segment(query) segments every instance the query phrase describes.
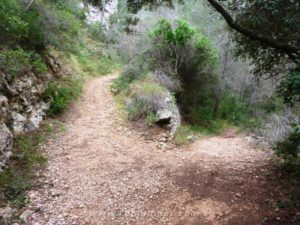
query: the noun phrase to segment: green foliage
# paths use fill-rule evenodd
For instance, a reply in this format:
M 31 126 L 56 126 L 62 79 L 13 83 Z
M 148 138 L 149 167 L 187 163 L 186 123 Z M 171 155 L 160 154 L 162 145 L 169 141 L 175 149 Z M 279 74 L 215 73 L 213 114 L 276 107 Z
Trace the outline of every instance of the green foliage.
M 162 3 L 166 4 L 170 7 L 174 6 L 173 5 L 173 1 L 171 0 L 164 0 L 160 1 L 152 0 L 142 0 L 138 1 L 134 0 L 129 0 L 125 2 L 128 8 L 131 13 L 136 13 L 140 10 L 141 10 L 143 6 L 146 6 L 150 8 L 151 9 L 156 7 L 162 4 Z M 95 0 L 91 0 L 89 1 L 94 1 L 95 3 Z
M 221 101 L 219 113 L 219 117 L 232 123 L 235 125 L 240 125 L 245 123 L 249 118 L 250 117 L 249 112 L 249 104 L 247 104 L 243 98 L 239 96 L 230 94 L 225 94 Z
M 284 43 L 296 47 L 300 45 L 300 41 L 299 37 L 300 31 L 300 27 L 296 24 L 299 24 L 299 14 L 300 6 L 299 1 L 281 0 L 275 0 L 277 1 L 269 0 L 264 1 L 258 0 L 245 0 L 243 6 L 243 10 L 239 9 L 240 2 L 236 0 L 227 2 L 235 18 L 240 18 L 237 22 L 242 27 L 248 28 L 259 34 L 275 40 L 279 40 Z M 271 76 L 277 75 L 285 71 L 285 66 L 287 62 L 286 54 L 280 49 L 275 49 L 258 41 L 255 41 L 239 33 L 235 32 L 235 40 L 240 44 L 236 46 L 236 52 L 238 56 L 252 59 L 253 64 L 255 67 L 254 71 L 257 75 L 262 76 L 270 75 Z
M 204 36 L 200 33 L 197 34 L 196 45 L 196 50 L 197 48 L 196 55 L 196 59 L 193 66 L 196 67 L 200 64 L 207 61 L 214 70 L 218 65 L 219 61 L 218 56 L 216 49 L 211 40 Z
M 186 21 L 182 20 L 178 20 L 177 22 L 178 24 L 175 31 L 175 39 L 179 44 L 184 45 L 187 41 L 193 37 L 195 33 L 196 33 L 194 28 L 190 27 L 190 26 Z
M 61 83 L 57 82 L 50 82 L 47 87 L 45 93 L 47 97 L 51 99 L 51 103 L 50 108 L 48 112 L 49 115 L 55 115 L 63 113 L 66 108 L 67 108 L 71 101 L 76 100 L 79 96 L 82 90 L 82 80 L 73 78 L 73 79 L 68 80 Z
M 260 102 L 253 107 L 256 107 L 262 109 L 266 114 L 275 113 L 282 113 L 284 109 L 285 106 L 282 98 L 276 96 L 272 96 L 272 97 L 265 99 Z
M 90 76 L 94 76 L 105 75 L 111 72 L 113 65 L 114 67 L 114 62 L 106 57 L 105 56 L 97 55 L 93 53 L 85 51 L 84 51 L 77 54 L 77 58 L 83 72 Z
M 300 126 L 298 125 L 289 135 L 285 140 L 278 142 L 276 147 L 275 148 L 277 155 L 281 156 L 285 161 L 285 168 L 289 170 L 291 172 L 298 174 L 300 174 Z
M 21 208 L 24 207 L 27 202 L 26 193 L 24 192 L 38 184 L 35 180 L 35 170 L 41 166 L 46 162 L 46 158 L 38 151 L 38 146 L 45 143 L 49 137 L 62 131 L 62 124 L 56 120 L 51 123 L 44 125 L 37 131 L 19 136 L 15 138 L 14 143 L 13 149 L 14 153 L 14 157 L 12 158 L 8 169 L 0 173 L 0 207 L 3 207 L 8 201 L 12 206 Z
M 79 74 L 86 76 L 90 76 L 94 77 L 102 75 L 105 75 L 109 73 L 114 69 L 118 68 L 118 65 L 114 57 L 108 52 L 106 50 L 102 43 L 97 40 L 92 39 L 88 30 L 82 30 L 80 33 L 80 39 L 72 51 L 70 66 Z
M 33 52 L 27 52 L 20 48 L 16 50 L 4 50 L 0 52 L 0 70 L 4 72 L 11 82 L 17 75 L 18 75 L 23 73 L 32 69 L 34 72 L 39 74 L 47 71 L 47 67 L 46 66 L 39 55 Z
M 61 50 L 71 51 L 76 43 L 77 35 L 81 27 L 81 23 L 80 19 L 73 14 L 71 10 L 65 7 L 59 7 L 50 3 L 43 2 L 43 3 L 32 9 L 33 13 L 36 13 L 38 16 L 35 21 L 36 25 L 35 26 L 39 25 L 43 27 L 43 29 L 39 31 L 43 34 L 35 34 L 36 36 L 43 37 L 42 42 L 37 45 L 47 46 L 49 45 Z
M 281 82 L 278 88 L 278 92 L 281 97 L 283 97 L 285 103 L 292 104 L 300 100 L 300 65 L 298 65 L 297 69 L 291 73 Z
M 12 41 L 18 41 L 22 39 L 23 38 L 27 37 L 28 33 L 28 24 L 22 19 L 23 11 L 22 13 L 22 8 L 18 1 L 16 0 L 1 0 L 0 5 L 0 16 L 1 20 L 0 27 L 0 34 L 1 32 L 0 40 L 3 44 L 3 42 Z
M 144 99 L 136 98 L 130 103 L 132 104 L 127 105 L 126 109 L 128 119 L 132 120 L 136 120 L 140 118 L 146 113 L 145 108 L 147 104 Z
M 114 93 L 116 94 L 121 92 L 121 91 L 125 90 L 129 87 L 130 83 L 125 77 L 119 76 L 118 78 L 114 79 L 110 87 L 113 92 Z
M 150 31 L 150 35 L 155 37 L 162 36 L 163 40 L 164 40 L 169 44 L 173 43 L 173 45 L 177 43 L 181 45 L 185 45 L 189 39 L 191 39 L 195 33 L 195 29 L 189 26 L 187 22 L 183 20 L 177 20 L 177 25 L 175 30 L 173 29 L 171 24 L 169 20 L 161 19 L 157 24 L 155 29 L 151 32 Z
M 278 142 L 277 148 L 277 152 L 279 155 L 286 156 L 287 158 L 291 157 L 296 158 L 300 157 L 300 126 L 297 126 L 294 130 L 288 137 L 286 140 L 279 143 Z
M 137 91 L 139 95 L 143 95 L 148 96 L 154 95 L 158 93 L 162 93 L 165 92 L 165 88 L 158 84 L 159 83 L 150 82 L 146 82 L 144 83 L 139 87 Z
M 175 37 L 174 33 L 172 29 L 172 27 L 169 21 L 163 19 L 158 22 L 157 25 L 156 29 L 151 33 L 149 34 L 152 36 L 162 36 L 165 41 L 170 44 L 171 43 L 175 41 Z
M 144 67 L 138 63 L 135 63 L 125 66 L 120 76 L 114 80 L 111 86 L 112 91 L 115 93 L 119 93 L 124 90 L 126 90 L 133 81 L 142 79 L 143 78 L 144 78 L 148 71 L 147 68 Z
M 156 122 L 157 118 L 156 114 L 152 112 L 148 112 L 146 119 L 146 122 L 149 127 L 154 126 L 152 125 Z
M 0 4 L 0 17 L 1 19 L 0 30 L 1 35 L 0 39 L 2 43 L 5 43 L 10 45 L 17 44 L 28 47 L 32 49 L 37 49 L 41 50 L 50 45 L 60 49 L 71 50 L 71 46 L 75 43 L 78 32 L 81 26 L 81 18 L 78 13 L 74 13 L 78 7 L 76 6 L 76 2 L 70 3 L 73 1 L 36 1 L 30 9 L 26 11 L 22 1 L 12 0 L 3 0 Z
M 4 51 L 0 52 L 0 69 L 10 78 L 9 80 L 11 81 L 19 74 L 30 67 L 30 54 L 26 52 L 22 49 L 17 49 L 19 50 L 12 50 Z
M 105 42 L 107 39 L 106 35 L 103 29 L 104 29 L 99 22 L 97 22 L 95 23 L 89 24 L 88 27 L 88 31 L 92 39 L 97 40 L 95 41 Z
M 29 188 L 31 187 L 30 183 L 27 181 L 28 177 L 23 177 L 11 168 L 10 168 L 5 171 L 6 172 L 1 172 L 0 175 L 0 189 L 1 197 L 0 195 L 1 202 L 9 201 L 12 205 L 13 205 L 20 208 L 24 207 L 26 202 L 25 203 L 26 198 L 25 191 Z
M 193 137 L 193 130 L 192 132 L 191 127 L 185 125 L 181 125 L 183 126 L 178 127 L 175 134 L 174 138 L 174 142 L 179 145 L 182 145 L 187 144 L 191 142 L 193 138 L 190 137 Z
M 298 200 L 295 198 L 291 196 L 289 196 L 289 198 L 285 200 L 282 200 L 278 201 L 276 205 L 277 205 L 277 208 L 282 209 L 290 209 L 290 210 L 294 209 L 297 205 L 299 200 Z

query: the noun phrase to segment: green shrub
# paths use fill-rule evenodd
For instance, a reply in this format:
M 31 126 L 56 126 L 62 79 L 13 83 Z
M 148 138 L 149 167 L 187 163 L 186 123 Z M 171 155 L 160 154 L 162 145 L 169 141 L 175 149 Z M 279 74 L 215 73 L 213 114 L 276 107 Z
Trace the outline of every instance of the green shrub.
M 0 40 L 3 43 L 7 43 L 11 45 L 18 44 L 34 49 L 44 50 L 48 45 L 53 46 L 62 50 L 72 50 L 72 46 L 76 43 L 76 38 L 81 25 L 81 19 L 78 13 L 74 13 L 80 11 L 74 2 L 71 4 L 72 1 L 36 1 L 29 10 L 25 10 L 26 6 L 22 1 L 12 0 L 4 0 L 0 2 L 0 19 L 1 17 L 0 31 L 1 35 Z M 84 13 L 81 9 L 80 13 Z
M 119 78 L 114 79 L 110 87 L 113 93 L 117 94 L 118 93 L 119 93 L 124 90 L 128 88 L 130 84 L 127 79 L 121 76 L 117 77 Z
M 65 81 L 62 83 L 54 82 L 50 82 L 47 86 L 45 93 L 47 97 L 51 99 L 50 110 L 49 108 L 48 114 L 51 115 L 61 114 L 67 108 L 71 101 L 76 100 L 79 96 L 81 92 L 82 88 L 82 80 L 78 79 L 71 79 L 67 81 Z
M 285 160 L 285 168 L 294 173 L 299 174 L 300 174 L 300 126 L 298 125 L 289 135 L 285 140 L 278 142 L 275 148 L 277 154 Z
M 166 89 L 157 83 L 151 82 L 146 82 L 139 85 L 138 86 L 136 91 L 138 95 L 143 96 L 151 96 L 156 94 L 165 92 L 166 90 Z
M 127 105 L 126 110 L 128 118 L 128 119 L 132 120 L 136 120 L 140 118 L 146 114 L 147 112 L 146 107 L 147 103 L 142 99 L 136 98 L 137 99 L 133 99 L 131 103 Z
M 162 19 L 157 23 L 155 29 L 149 33 L 151 34 L 150 35 L 154 37 L 162 36 L 163 40 L 169 44 L 175 43 L 179 43 L 181 45 L 185 45 L 189 39 L 191 39 L 195 33 L 196 33 L 194 28 L 190 27 L 188 23 L 186 21 L 182 20 L 178 20 L 176 21 L 177 25 L 174 31 L 171 24 L 168 20 Z
M 32 186 L 30 184 L 28 181 L 28 177 L 24 177 L 12 168 L 10 168 L 3 172 L 0 172 L 0 201 L 4 203 L 7 201 L 14 205 L 15 206 L 21 208 L 25 206 L 25 202 L 26 198 L 25 191 Z
M 39 74 L 47 71 L 47 67 L 46 66 L 39 55 L 33 52 L 26 52 L 22 49 L 20 48 L 16 50 L 4 50 L 0 52 L 0 70 L 4 72 L 9 79 L 9 81 L 11 81 L 18 75 L 31 70 L 31 68 L 34 72 Z
M 81 65 L 82 70 L 87 74 L 87 75 L 96 77 L 97 76 L 102 75 L 106 75 L 110 73 L 115 65 L 112 61 L 104 56 L 98 55 L 100 56 L 83 55 L 79 55 L 78 58 L 78 60 Z
M 185 125 L 181 125 L 183 126 L 178 127 L 175 134 L 174 138 L 174 142 L 179 145 L 187 144 L 191 142 L 193 138 L 191 138 L 193 135 L 193 133 L 190 127 Z
M 19 1 L 15 0 L 1 0 L 0 3 L 0 16 L 1 20 L 0 25 L 0 34 L 1 32 L 0 41 L 1 43 L 8 42 L 12 42 L 21 40 L 23 38 L 27 37 L 28 33 L 28 23 L 22 19 L 23 12 L 20 4 Z
M 125 66 L 120 76 L 114 80 L 111 86 L 111 90 L 112 89 L 114 93 L 119 93 L 124 90 L 126 90 L 133 81 L 138 80 L 144 78 L 148 71 L 147 69 L 136 63 L 135 63 Z
M 226 120 L 234 124 L 235 125 L 240 125 L 246 122 L 249 118 L 250 117 L 249 112 L 248 105 L 245 100 L 241 97 L 233 94 L 229 94 L 225 93 L 221 101 L 219 113 L 219 117 L 224 120 Z
M 153 63 L 149 66 L 153 69 L 160 68 L 167 74 L 176 78 L 181 84 L 181 89 L 176 92 L 177 101 L 181 106 L 184 118 L 193 124 L 200 123 L 208 127 L 214 119 L 214 109 L 218 100 L 214 93 L 218 83 L 217 73 L 218 59 L 216 51 L 211 41 L 202 34 L 198 32 L 186 22 L 181 20 L 177 21 L 172 25 L 170 21 L 164 20 L 160 20 L 150 35 L 154 44 L 149 54 L 154 57 Z
M 95 23 L 89 24 L 88 27 L 88 31 L 92 39 L 97 40 L 95 41 L 105 42 L 107 39 L 106 35 L 103 29 L 104 29 L 99 22 L 97 22 Z
M 152 125 L 156 122 L 157 118 L 156 114 L 152 112 L 149 112 L 148 115 L 147 113 L 146 122 L 149 127 L 154 126 Z
M 286 140 L 282 141 L 277 144 L 276 149 L 277 154 L 286 158 L 300 158 L 300 125 L 298 125 L 294 130 L 294 131 L 290 133 Z
M 285 77 L 282 81 L 278 87 L 278 94 L 283 98 L 285 103 L 288 103 L 293 105 L 296 102 L 300 101 L 300 64 L 297 64 L 297 68 L 292 72 Z
M 43 2 L 31 10 L 38 15 L 34 23 L 36 23 L 35 27 L 39 25 L 44 28 L 42 30 L 42 35 L 38 35 L 43 37 L 43 45 L 46 46 L 50 45 L 58 49 L 68 51 L 72 51 L 74 44 L 76 44 L 77 38 L 78 33 L 81 27 L 81 23 L 79 19 L 69 10 L 64 7 L 57 7 L 57 6 L 47 2 Z

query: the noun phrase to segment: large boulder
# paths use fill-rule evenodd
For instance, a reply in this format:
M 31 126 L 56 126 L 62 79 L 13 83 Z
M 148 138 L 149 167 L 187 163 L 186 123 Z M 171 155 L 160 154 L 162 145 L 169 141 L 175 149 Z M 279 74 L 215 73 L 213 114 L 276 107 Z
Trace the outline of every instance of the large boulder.
M 0 123 L 0 170 L 1 170 L 6 167 L 8 161 L 12 154 L 12 150 L 13 136 L 9 129 L 7 127 L 3 122 L 1 125 Z
M 18 133 L 20 133 L 24 131 L 24 127 L 26 122 L 26 117 L 19 113 L 14 111 L 13 110 L 10 114 L 9 125 L 13 132 L 17 134 Z
M 170 92 L 166 92 L 160 97 L 162 97 L 159 101 L 159 107 L 156 111 L 156 123 L 159 124 L 167 124 L 170 129 L 171 133 L 170 131 L 172 137 L 174 136 L 177 129 L 180 126 L 181 122 L 181 116 L 178 107 L 173 98 L 173 97 Z
M 42 102 L 37 103 L 33 108 L 30 115 L 29 116 L 26 124 L 25 125 L 25 131 L 31 131 L 38 128 L 39 126 L 39 125 L 46 115 L 46 112 L 49 108 L 50 104 L 49 104 L 45 102 L 41 101 Z
M 156 91 L 154 87 L 152 91 L 146 90 L 148 91 L 143 91 L 143 84 L 138 84 L 142 86 L 131 88 L 134 90 L 134 94 L 130 97 L 126 103 L 127 109 L 138 109 L 137 112 L 129 114 L 129 119 L 134 120 L 139 119 L 145 116 L 149 113 L 155 113 L 156 123 L 161 124 L 169 127 L 171 136 L 173 137 L 177 129 L 181 123 L 181 116 L 177 105 L 174 98 L 169 90 L 162 88 L 158 88 Z M 159 87 L 157 83 L 155 83 L 154 86 Z
M 47 81 L 53 77 L 49 74 L 39 74 L 37 75 L 30 71 L 28 71 L 19 75 L 9 82 L 4 73 L 0 74 L 2 78 L 1 82 L 2 86 L 2 95 L 0 95 L 0 111 L 6 112 L 0 115 L 0 122 L 6 123 L 10 130 L 14 133 L 20 133 L 26 131 L 30 131 L 35 129 L 39 127 L 40 122 L 45 118 L 46 112 L 49 108 L 49 104 L 44 101 L 44 94 L 46 87 Z

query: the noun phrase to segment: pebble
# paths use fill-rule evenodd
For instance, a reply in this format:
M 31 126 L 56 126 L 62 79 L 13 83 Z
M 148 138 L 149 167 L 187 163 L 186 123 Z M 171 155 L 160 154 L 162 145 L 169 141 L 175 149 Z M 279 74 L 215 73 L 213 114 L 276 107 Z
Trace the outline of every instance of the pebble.
M 27 223 L 28 218 L 34 213 L 32 210 L 26 210 L 20 215 L 20 219 L 26 223 Z

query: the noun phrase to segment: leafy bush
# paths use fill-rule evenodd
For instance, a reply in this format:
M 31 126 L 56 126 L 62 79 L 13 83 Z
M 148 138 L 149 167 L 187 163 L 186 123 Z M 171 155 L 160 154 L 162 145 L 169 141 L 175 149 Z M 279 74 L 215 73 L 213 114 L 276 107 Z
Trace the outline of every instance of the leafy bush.
M 92 23 L 88 25 L 88 31 L 92 39 L 97 40 L 95 41 L 105 42 L 107 39 L 106 35 L 103 29 L 104 29 L 99 22 L 95 22 L 97 23 Z
M 246 122 L 249 118 L 250 117 L 248 108 L 249 106 L 242 97 L 231 94 L 225 94 L 221 101 L 219 113 L 220 113 L 220 118 L 228 121 L 234 124 L 235 125 L 240 125 Z
M 1 0 L 0 5 L 0 16 L 1 20 L 0 27 L 0 34 L 1 32 L 0 41 L 1 43 L 8 42 L 18 41 L 22 39 L 23 38 L 27 37 L 28 33 L 28 24 L 22 19 L 23 11 L 22 13 L 22 8 L 20 4 L 17 0 Z
M 133 98 L 129 104 L 127 105 L 126 109 L 128 117 L 128 119 L 132 120 L 136 120 L 141 118 L 142 117 L 147 114 L 147 103 L 144 99 L 140 98 Z
M 50 110 L 49 108 L 48 114 L 50 115 L 54 115 L 62 113 L 68 106 L 71 101 L 76 100 L 79 96 L 81 92 L 82 88 L 82 81 L 74 78 L 62 83 L 54 82 L 50 82 L 47 87 L 45 93 L 47 97 L 51 99 Z
M 30 189 L 31 185 L 27 180 L 29 178 L 20 176 L 14 169 L 10 168 L 5 171 L 0 173 L 0 192 L 2 195 L 0 198 L 3 202 L 4 204 L 5 200 L 6 200 L 10 202 L 15 206 L 21 208 L 25 206 L 26 202 L 26 196 L 25 192 L 29 187 Z
M 294 172 L 298 174 L 300 174 L 300 127 L 298 124 L 294 130 L 294 131 L 290 133 L 286 139 L 280 142 L 278 142 L 276 148 L 275 146 L 276 152 L 277 154 L 282 157 L 285 161 L 285 166 L 289 171 Z
M 148 112 L 146 119 L 146 122 L 149 127 L 150 127 L 156 122 L 157 118 L 156 114 L 152 112 Z
M 117 94 L 124 90 L 128 88 L 130 83 L 129 84 L 128 80 L 121 76 L 117 77 L 119 78 L 114 79 L 110 87 L 113 93 L 116 94 Z
M 141 65 L 135 64 L 130 64 L 125 66 L 121 74 L 118 78 L 114 80 L 111 86 L 111 90 L 112 89 L 114 93 L 119 93 L 124 90 L 127 89 L 132 82 L 139 79 L 144 78 L 147 72 L 147 69 L 142 67 Z
M 144 67 L 143 69 L 140 65 L 134 64 L 130 64 L 125 66 L 121 74 L 122 77 L 130 83 L 133 81 L 138 79 L 142 77 L 146 72 Z
M 29 10 L 25 10 L 25 6 L 22 1 L 12 0 L 3 0 L 0 4 L 0 16 L 1 20 L 0 29 L 1 36 L 0 39 L 2 43 L 7 43 L 11 45 L 17 43 L 33 49 L 37 49 L 42 50 L 46 48 L 46 46 L 50 45 L 60 49 L 71 50 L 71 47 L 75 42 L 77 34 L 81 26 L 81 18 L 78 13 L 76 14 L 78 7 L 71 1 L 36 1 Z M 62 45 L 62 40 L 64 44 Z
M 174 142 L 179 145 L 187 144 L 192 141 L 193 137 L 193 132 L 189 126 L 183 125 L 176 130 L 176 132 L 174 138 Z
M 295 102 L 300 101 L 300 65 L 297 65 L 297 68 L 292 73 L 288 74 L 286 78 L 282 81 L 278 88 L 278 92 L 280 96 L 282 96 L 285 102 L 293 105 Z
M 46 66 L 39 55 L 33 52 L 26 52 L 22 49 L 20 48 L 16 50 L 4 50 L 0 52 L 0 70 L 4 72 L 9 79 L 9 81 L 11 81 L 18 75 L 27 71 L 33 70 L 34 72 L 39 74 L 47 71 L 47 67 Z
M 44 38 L 37 41 L 42 41 L 42 43 L 36 43 L 39 45 L 46 46 L 50 45 L 61 50 L 71 51 L 73 46 L 76 42 L 76 38 L 78 33 L 81 26 L 80 20 L 72 12 L 69 8 L 64 7 L 60 7 L 54 4 L 44 2 L 36 5 L 37 6 L 33 8 L 31 13 L 38 16 L 32 21 L 31 25 L 35 27 L 40 26 L 44 28 L 38 32 L 43 32 L 40 34 L 33 33 L 34 37 L 30 37 L 28 39 L 37 40 L 33 38 L 37 36 Z
M 165 98 L 166 89 L 158 84 L 150 80 L 144 79 L 131 84 L 129 90 L 126 94 L 129 99 L 126 104 L 126 109 L 129 120 L 136 120 L 142 118 L 147 118 L 151 113 L 156 112 L 161 108 L 164 108 L 160 105 L 164 104 L 162 100 Z
M 187 22 L 180 20 L 175 21 L 175 25 L 173 27 L 170 21 L 164 20 L 160 20 L 150 35 L 152 38 L 153 46 L 149 53 L 154 59 L 149 66 L 153 69 L 160 68 L 163 72 L 171 77 L 176 77 L 176 79 L 180 81 L 182 89 L 177 91 L 176 95 L 178 102 L 181 106 L 184 118 L 188 119 L 189 122 L 207 124 L 208 127 L 210 122 L 214 119 L 214 109 L 217 99 L 214 91 L 218 84 L 217 81 L 216 71 L 218 63 L 218 58 L 214 47 L 210 40 L 200 33 L 195 31 L 193 27 L 189 26 Z
M 174 44 L 178 43 L 182 45 L 185 45 L 189 39 L 191 39 L 195 33 L 195 30 L 191 27 L 190 27 L 186 21 L 182 20 L 177 20 L 177 25 L 174 31 L 171 24 L 168 20 L 162 19 L 157 24 L 155 29 L 149 34 L 154 37 L 158 37 L 161 36 L 163 40 L 164 41 L 169 44 L 176 43 Z
M 279 142 L 276 149 L 278 154 L 287 158 L 296 158 L 300 157 L 300 126 L 298 126 L 287 138 L 287 139 L 281 142 Z

